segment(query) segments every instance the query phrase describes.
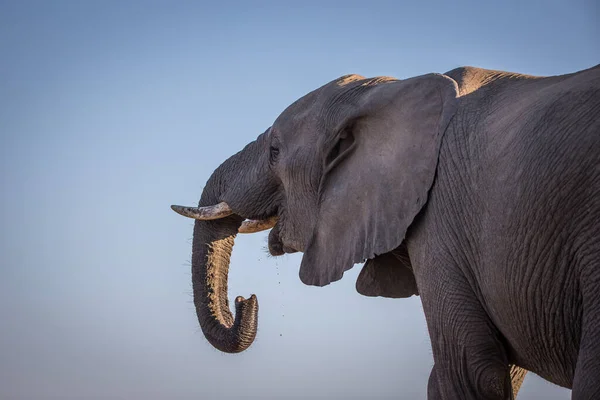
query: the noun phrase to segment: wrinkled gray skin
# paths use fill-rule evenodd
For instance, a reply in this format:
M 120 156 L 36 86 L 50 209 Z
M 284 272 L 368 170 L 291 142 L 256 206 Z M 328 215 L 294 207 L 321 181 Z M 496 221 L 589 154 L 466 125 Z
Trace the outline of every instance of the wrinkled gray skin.
M 573 74 L 550 77 L 538 77 L 466 67 L 443 74 L 430 74 L 405 80 L 344 76 L 304 96 L 286 109 L 266 132 L 218 167 L 207 183 L 199 205 L 227 202 L 236 214 L 216 221 L 195 221 L 192 268 L 195 307 L 202 330 L 212 345 L 226 352 L 240 352 L 250 345 L 256 333 L 258 303 L 256 297 L 236 299 L 236 319 L 229 310 L 227 299 L 228 265 L 236 230 L 244 218 L 260 219 L 278 215 L 280 219 L 269 235 L 269 251 L 274 255 L 297 251 L 304 252 L 299 275 L 304 284 L 322 286 L 339 279 L 355 263 L 366 262 L 356 284 L 357 290 L 364 295 L 396 298 L 421 295 L 435 360 L 428 387 L 429 399 L 513 399 L 511 384 L 518 390 L 526 369 L 572 391 L 573 399 L 600 399 L 600 66 Z

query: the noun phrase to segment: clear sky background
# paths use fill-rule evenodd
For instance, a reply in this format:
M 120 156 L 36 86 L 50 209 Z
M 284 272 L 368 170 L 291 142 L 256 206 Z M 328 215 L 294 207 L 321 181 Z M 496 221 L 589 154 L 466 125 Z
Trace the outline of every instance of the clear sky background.
M 197 324 L 191 294 L 190 266 L 192 222 L 170 211 L 170 204 L 196 204 L 205 182 L 215 167 L 265 130 L 285 107 L 302 95 L 343 74 L 390 75 L 402 78 L 468 65 L 540 75 L 565 74 L 600 63 L 599 3 L 592 1 L 433 2 L 427 1 L 298 2 L 154 1 L 0 1 L 0 399 L 388 399 L 424 399 L 432 356 L 419 298 L 393 300 L 360 296 L 354 288 L 359 266 L 346 273 L 343 280 L 323 288 L 304 286 L 298 278 L 299 254 L 275 258 L 266 255 L 266 233 L 238 237 L 231 265 L 230 296 L 257 294 L 260 304 L 259 333 L 250 350 L 238 355 L 221 354 L 206 342 Z M 571 393 L 529 374 L 519 399 L 568 399 Z

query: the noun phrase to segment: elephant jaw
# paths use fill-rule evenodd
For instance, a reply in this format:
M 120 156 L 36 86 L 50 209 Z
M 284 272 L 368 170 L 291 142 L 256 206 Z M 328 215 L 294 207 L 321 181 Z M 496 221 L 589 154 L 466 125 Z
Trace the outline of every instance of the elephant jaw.
M 272 256 L 280 256 L 284 254 L 291 254 L 299 251 L 291 246 L 284 243 L 280 236 L 281 229 L 281 225 L 277 223 L 273 228 L 269 234 L 268 241 L 268 247 L 269 251 Z

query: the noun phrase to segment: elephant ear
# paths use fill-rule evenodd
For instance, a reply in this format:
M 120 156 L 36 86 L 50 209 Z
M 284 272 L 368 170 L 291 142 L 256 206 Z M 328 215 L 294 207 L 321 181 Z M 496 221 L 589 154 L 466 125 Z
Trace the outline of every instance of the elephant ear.
M 354 103 L 340 111 L 329 113 L 338 117 L 334 131 L 345 131 L 344 137 L 353 143 L 340 156 L 331 161 L 331 155 L 326 156 L 326 164 L 319 191 L 319 207 L 315 227 L 304 253 L 300 269 L 300 278 L 305 284 L 323 286 L 340 279 L 344 272 L 354 265 L 394 250 L 402 243 L 408 228 L 425 203 L 434 179 L 442 136 L 456 109 L 458 91 L 455 81 L 441 74 L 429 74 L 401 81 L 383 81 L 372 86 L 366 83 L 354 99 Z
M 367 260 L 358 277 L 356 284 L 356 288 L 359 293 L 366 296 L 374 297 L 378 296 L 390 298 L 404 298 L 419 294 L 405 242 L 403 242 L 398 248 L 388 253 L 376 256 L 375 258 Z

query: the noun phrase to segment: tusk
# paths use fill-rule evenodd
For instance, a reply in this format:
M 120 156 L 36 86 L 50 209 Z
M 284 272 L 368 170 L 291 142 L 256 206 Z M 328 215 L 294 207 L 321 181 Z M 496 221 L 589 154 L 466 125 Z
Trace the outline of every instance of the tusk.
M 276 223 L 278 219 L 277 217 L 273 217 L 263 220 L 244 220 L 238 230 L 238 233 L 253 233 L 263 231 L 272 228 Z
M 220 219 L 228 216 L 234 213 L 233 212 L 226 202 L 221 202 L 215 205 L 202 207 L 188 207 L 175 205 L 171 205 L 172 210 L 176 212 L 181 215 L 191 218 L 199 220 L 211 220 Z

